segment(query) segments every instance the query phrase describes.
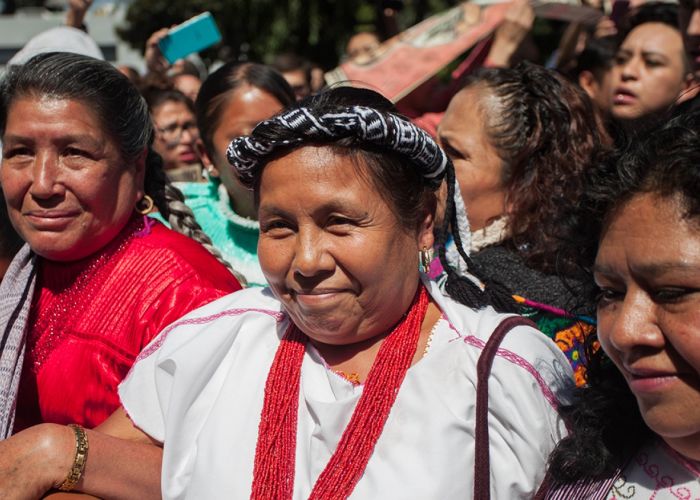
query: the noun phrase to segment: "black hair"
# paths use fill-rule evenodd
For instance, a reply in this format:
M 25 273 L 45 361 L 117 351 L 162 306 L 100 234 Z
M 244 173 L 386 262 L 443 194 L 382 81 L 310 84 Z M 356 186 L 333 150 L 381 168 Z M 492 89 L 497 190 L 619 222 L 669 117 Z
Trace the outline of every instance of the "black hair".
M 182 193 L 169 182 L 163 170 L 161 157 L 152 150 L 154 131 L 148 107 L 136 87 L 121 73 L 109 63 L 78 54 L 54 52 L 37 55 L 25 64 L 11 67 L 3 81 L 0 96 L 0 135 L 4 135 L 9 111 L 14 101 L 23 97 L 48 97 L 58 99 L 69 99 L 88 104 L 100 120 L 105 131 L 116 141 L 124 163 L 134 162 L 146 151 L 144 192 L 152 197 L 158 209 L 174 229 L 198 241 L 223 263 L 230 268 L 197 223 L 191 210 L 185 205 Z
M 584 48 L 578 56 L 575 67 L 569 75 L 574 82 L 578 83 L 578 78 L 582 72 L 587 71 L 593 74 L 594 78 L 600 83 L 605 72 L 611 69 L 618 45 L 618 41 L 616 37 L 605 37 L 601 38 L 589 37 L 587 40 Z
M 199 91 L 195 104 L 195 115 L 201 138 L 208 152 L 214 152 L 213 136 L 220 123 L 221 116 L 231 93 L 243 85 L 249 85 L 259 89 L 273 96 L 284 107 L 291 105 L 296 99 L 293 91 L 282 75 L 270 66 L 254 63 L 243 63 L 229 62 L 219 68 L 204 81 Z
M 681 203 L 684 219 L 700 222 L 700 110 L 679 115 L 609 159 L 593 167 L 588 176 L 586 194 L 576 215 L 578 240 L 572 242 L 571 251 L 578 256 L 582 266 L 591 273 L 601 236 L 618 211 L 633 198 L 642 194 L 651 194 Z M 621 374 L 601 349 L 597 347 L 597 338 L 593 335 L 587 339 L 587 386 L 578 389 L 573 404 L 562 408 L 562 415 L 570 424 L 570 434 L 559 443 L 550 458 L 549 476 L 556 482 L 566 483 L 609 476 L 626 462 L 654 434 L 643 421 L 636 401 Z
M 666 2 L 648 2 L 641 5 L 631 13 L 627 20 L 626 24 L 622 28 L 623 38 L 627 36 L 633 29 L 643 24 L 650 23 L 660 23 L 671 27 L 677 31 L 680 31 L 678 24 L 678 5 Z

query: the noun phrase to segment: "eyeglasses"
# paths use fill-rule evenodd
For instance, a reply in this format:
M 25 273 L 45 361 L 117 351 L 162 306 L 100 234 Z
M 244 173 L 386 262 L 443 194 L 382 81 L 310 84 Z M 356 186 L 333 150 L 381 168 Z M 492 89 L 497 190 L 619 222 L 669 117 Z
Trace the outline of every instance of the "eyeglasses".
M 180 142 L 182 136 L 185 131 L 189 132 L 193 137 L 198 137 L 198 130 L 195 122 L 188 121 L 182 124 L 173 123 L 165 127 L 156 127 L 157 132 L 159 133 L 164 141 L 169 144 L 176 144 Z

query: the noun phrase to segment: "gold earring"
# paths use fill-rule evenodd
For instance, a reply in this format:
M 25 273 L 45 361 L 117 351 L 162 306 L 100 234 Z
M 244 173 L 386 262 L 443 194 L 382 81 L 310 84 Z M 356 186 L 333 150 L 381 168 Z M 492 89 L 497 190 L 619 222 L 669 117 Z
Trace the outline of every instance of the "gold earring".
M 428 249 L 425 245 L 419 253 L 420 262 L 423 272 L 428 272 L 430 268 L 430 264 L 432 260 L 433 255 L 432 249 Z
M 137 202 L 135 209 L 139 214 L 146 215 L 152 211 L 154 207 L 154 201 L 149 195 L 145 194 L 142 199 Z

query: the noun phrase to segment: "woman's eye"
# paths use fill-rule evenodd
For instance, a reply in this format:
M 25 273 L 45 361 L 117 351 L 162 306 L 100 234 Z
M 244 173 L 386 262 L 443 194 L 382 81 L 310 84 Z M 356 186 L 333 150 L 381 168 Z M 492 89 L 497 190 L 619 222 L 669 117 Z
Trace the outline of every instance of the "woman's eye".
M 464 156 L 459 152 L 449 145 L 445 144 L 443 148 L 448 157 L 452 160 L 459 160 L 464 158 Z
M 645 62 L 647 66 L 652 67 L 660 67 L 664 65 L 664 63 L 663 62 L 659 60 L 647 59 Z
M 684 299 L 689 295 L 698 291 L 694 289 L 680 288 L 665 288 L 656 290 L 651 294 L 655 302 L 660 303 L 673 303 L 678 302 Z
M 596 296 L 596 301 L 599 306 L 603 305 L 620 300 L 624 297 L 624 293 L 617 290 L 612 289 L 608 288 L 600 288 Z
M 67 156 L 74 156 L 87 158 L 92 159 L 92 155 L 88 152 L 82 149 L 74 147 L 69 147 L 64 150 L 64 154 Z
M 614 61 L 616 65 L 621 65 L 625 64 L 628 60 L 629 59 L 628 56 L 620 54 L 619 54 L 614 57 Z
M 30 149 L 26 147 L 12 147 L 2 151 L 3 158 L 9 159 L 10 158 L 22 156 L 28 156 L 32 154 Z
M 261 222 L 261 232 L 279 232 L 291 229 L 290 225 L 287 221 L 281 220 L 272 220 L 266 221 Z
M 350 225 L 354 224 L 354 221 L 346 217 L 340 216 L 333 216 L 328 218 L 327 225 L 331 226 L 346 225 Z

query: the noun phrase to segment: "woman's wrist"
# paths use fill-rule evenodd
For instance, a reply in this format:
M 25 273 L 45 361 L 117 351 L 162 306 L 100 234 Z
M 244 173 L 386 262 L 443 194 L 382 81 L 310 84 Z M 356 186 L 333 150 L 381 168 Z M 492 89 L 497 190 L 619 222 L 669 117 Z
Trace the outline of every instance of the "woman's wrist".
M 74 455 L 75 443 L 74 433 L 70 428 L 55 424 L 41 424 L 24 430 L 0 442 L 0 488 L 3 497 L 18 498 L 37 498 L 53 488 L 64 480 L 71 467 Z
M 41 474 L 43 484 L 50 488 L 56 488 L 62 484 L 72 467 L 75 456 L 76 440 L 74 430 L 67 426 L 55 424 L 40 424 L 25 431 L 35 433 L 35 439 L 38 455 L 37 473 Z

